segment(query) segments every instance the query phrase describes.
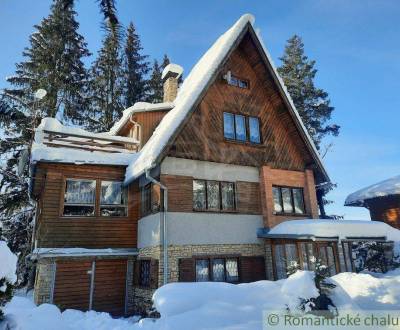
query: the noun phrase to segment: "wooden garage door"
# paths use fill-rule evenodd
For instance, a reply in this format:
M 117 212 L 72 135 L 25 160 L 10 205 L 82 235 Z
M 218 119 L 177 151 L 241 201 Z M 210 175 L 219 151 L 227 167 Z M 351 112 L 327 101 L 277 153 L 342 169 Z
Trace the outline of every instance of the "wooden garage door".
M 56 275 L 55 279 L 53 300 L 54 304 L 58 305 L 62 310 L 67 309 L 76 309 L 86 311 L 89 309 L 90 297 L 90 289 L 91 277 L 90 273 L 92 266 L 92 261 L 88 260 L 89 261 L 58 261 L 56 265 Z
M 114 316 L 120 316 L 124 315 L 125 309 L 126 282 L 127 260 L 116 259 L 114 260 L 96 260 L 96 269 L 94 279 L 93 304 L 93 310 L 107 312 Z

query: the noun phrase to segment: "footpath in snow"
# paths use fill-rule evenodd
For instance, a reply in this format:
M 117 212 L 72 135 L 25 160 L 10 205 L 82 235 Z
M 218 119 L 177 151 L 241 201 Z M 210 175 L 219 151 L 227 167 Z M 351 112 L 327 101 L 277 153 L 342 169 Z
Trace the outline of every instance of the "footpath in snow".
M 112 319 L 108 314 L 91 311 L 86 313 L 74 310 L 67 310 L 61 313 L 57 306 L 46 304 L 36 307 L 30 299 L 25 297 L 14 297 L 4 310 L 17 330 L 134 330 L 138 329 L 151 330 L 161 329 L 176 330 L 225 329 L 236 330 L 240 329 L 247 330 L 262 330 L 262 312 L 283 311 L 288 307 L 293 310 L 297 307 L 299 297 L 306 298 L 316 297 L 318 293 L 315 287 L 312 272 L 299 271 L 287 279 L 278 281 L 262 281 L 246 284 L 235 285 L 226 283 L 177 283 L 169 284 L 157 290 L 154 296 L 154 302 L 157 309 L 161 314 L 161 318 L 156 320 L 148 319 L 143 319 L 138 322 L 136 317 L 124 319 Z M 365 273 L 358 274 L 352 273 L 342 273 L 330 278 L 337 286 L 333 291 L 332 298 L 340 313 L 344 311 L 377 310 L 400 310 L 400 269 L 385 274 Z

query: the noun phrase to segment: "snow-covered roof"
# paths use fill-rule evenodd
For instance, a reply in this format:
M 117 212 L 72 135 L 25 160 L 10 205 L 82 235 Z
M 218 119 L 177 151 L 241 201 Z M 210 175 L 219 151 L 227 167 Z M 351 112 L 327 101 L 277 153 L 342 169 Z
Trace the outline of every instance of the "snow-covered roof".
M 162 73 L 162 79 L 164 79 L 166 75 L 170 72 L 172 72 L 176 74 L 176 79 L 178 79 L 183 73 L 183 69 L 181 66 L 176 64 L 170 63 L 164 69 Z
M 317 237 L 347 239 L 348 238 L 359 238 L 363 237 L 370 238 L 380 238 L 384 237 L 388 240 L 396 241 L 400 241 L 400 231 L 383 222 L 378 221 L 348 220 L 325 220 L 307 219 L 305 220 L 295 220 L 283 222 L 274 227 L 266 233 L 265 237 L 281 236 L 305 236 L 317 238 Z
M 174 136 L 190 112 L 193 111 L 202 94 L 205 89 L 215 76 L 217 71 L 232 49 L 239 37 L 241 37 L 248 26 L 252 27 L 254 23 L 254 17 L 249 14 L 245 14 L 227 31 L 221 36 L 217 40 L 212 46 L 201 58 L 193 68 L 181 86 L 174 102 L 175 107 L 165 115 L 151 137 L 142 149 L 140 154 L 136 161 L 130 164 L 126 172 L 125 183 L 129 183 L 146 171 L 156 166 L 163 151 L 169 142 Z M 257 38 L 263 49 L 266 60 L 271 68 L 273 75 L 283 94 L 291 113 L 314 157 L 324 177 L 329 180 L 317 150 L 314 144 L 302 122 L 290 96 L 287 91 L 274 66 L 271 57 L 264 46 L 258 34 L 255 34 L 255 38 Z
M 60 142 L 60 147 L 53 147 L 45 144 L 45 132 L 50 131 L 56 133 L 68 135 L 73 134 L 79 136 L 74 138 L 75 141 L 83 141 L 88 139 L 105 138 L 110 141 L 97 141 L 98 144 L 103 144 L 105 147 L 112 142 L 121 143 L 131 143 L 136 141 L 131 138 L 116 136 L 111 136 L 106 133 L 92 133 L 79 128 L 71 127 L 67 127 L 63 125 L 57 120 L 53 118 L 44 118 L 36 130 L 34 140 L 31 151 L 31 163 L 34 164 L 40 161 L 81 164 L 121 165 L 126 166 L 132 163 L 138 157 L 138 153 L 130 152 L 129 150 L 117 149 L 120 152 L 112 152 L 92 151 L 76 149 L 68 147 L 68 137 L 62 142 Z
M 399 175 L 372 185 L 357 191 L 351 194 L 346 198 L 345 202 L 345 206 L 364 206 L 365 199 L 366 200 L 378 197 L 383 197 L 393 195 L 400 195 L 400 175 Z
M 131 116 L 135 113 L 155 111 L 171 110 L 174 106 L 174 104 L 170 102 L 156 103 L 155 104 L 146 102 L 137 102 L 132 106 L 124 110 L 121 119 L 115 123 L 108 133 L 108 134 L 112 135 L 116 135 L 126 124 Z
M 75 247 L 76 248 L 35 248 L 30 257 L 35 258 L 57 257 L 90 256 L 117 256 L 136 255 L 138 254 L 138 250 L 134 248 L 117 248 L 95 249 L 91 249 Z

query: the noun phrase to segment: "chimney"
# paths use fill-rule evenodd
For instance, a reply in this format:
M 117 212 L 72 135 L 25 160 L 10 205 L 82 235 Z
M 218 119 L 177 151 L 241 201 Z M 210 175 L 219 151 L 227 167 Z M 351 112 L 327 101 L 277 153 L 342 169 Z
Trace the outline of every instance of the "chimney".
M 183 72 L 183 68 L 180 66 L 176 64 L 170 63 L 164 69 L 162 73 L 163 89 L 163 102 L 173 102 L 175 99 L 177 95 L 178 89 L 178 80 L 181 76 Z

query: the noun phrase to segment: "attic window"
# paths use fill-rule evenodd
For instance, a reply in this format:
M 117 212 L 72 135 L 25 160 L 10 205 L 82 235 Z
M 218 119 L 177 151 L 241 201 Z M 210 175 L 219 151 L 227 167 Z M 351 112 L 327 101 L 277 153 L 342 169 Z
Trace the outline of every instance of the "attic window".
M 236 77 L 237 76 L 232 75 L 230 79 L 228 80 L 228 84 L 234 86 L 245 89 L 248 89 L 249 87 L 249 80 L 244 79 Z

